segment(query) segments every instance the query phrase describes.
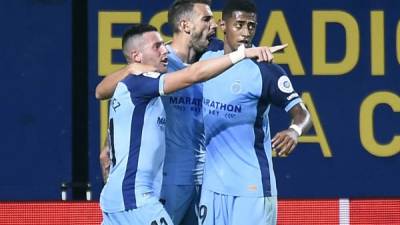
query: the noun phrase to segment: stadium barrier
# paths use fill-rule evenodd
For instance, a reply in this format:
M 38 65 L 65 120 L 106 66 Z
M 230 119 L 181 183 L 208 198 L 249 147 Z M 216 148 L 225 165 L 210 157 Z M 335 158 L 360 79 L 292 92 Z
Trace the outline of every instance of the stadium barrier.
M 280 199 L 278 205 L 278 225 L 351 225 L 355 224 L 362 225 L 400 225 L 400 199 L 395 199 L 322 199 L 304 200 Z M 100 225 L 102 218 L 98 201 L 29 201 L 13 202 L 0 202 L 0 225 Z

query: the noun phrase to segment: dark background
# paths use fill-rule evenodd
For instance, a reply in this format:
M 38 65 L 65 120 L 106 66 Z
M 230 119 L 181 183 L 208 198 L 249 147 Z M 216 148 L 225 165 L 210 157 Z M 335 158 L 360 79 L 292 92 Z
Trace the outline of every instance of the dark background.
M 90 183 L 94 199 L 98 199 L 102 184 L 98 157 L 100 146 L 100 118 L 107 116 L 100 113 L 99 103 L 94 96 L 94 88 L 101 79 L 98 67 L 99 12 L 142 11 L 142 22 L 149 22 L 153 15 L 166 9 L 171 1 L 151 0 L 146 1 L 120 0 L 107 1 L 103 0 L 17 0 L 0 2 L 1 44 L 1 55 L 0 65 L 2 70 L 0 96 L 3 101 L 1 109 L 3 124 L 1 131 L 2 139 L 0 165 L 0 200 L 59 200 L 61 183 L 66 182 L 75 187 L 73 192 L 69 189 L 69 199 L 81 199 L 85 198 L 86 183 Z M 290 77 L 299 93 L 310 93 L 333 157 L 323 157 L 319 143 L 301 143 L 293 154 L 286 158 L 274 158 L 280 197 L 297 198 L 361 197 L 400 197 L 400 145 L 396 154 L 389 157 L 377 157 L 366 151 L 360 141 L 359 118 L 361 103 L 372 93 L 384 91 L 399 95 L 400 82 L 399 59 L 396 53 L 400 47 L 396 45 L 396 34 L 400 17 L 400 2 L 394 0 L 378 1 L 325 1 L 315 0 L 299 3 L 295 0 L 279 1 L 257 1 L 259 21 L 255 45 L 259 44 L 271 10 L 282 10 L 306 75 Z M 317 76 L 312 73 L 312 37 L 313 11 L 336 10 L 347 12 L 356 20 L 360 33 L 360 53 L 356 66 L 346 74 L 333 76 Z M 371 76 L 371 28 L 370 15 L 373 10 L 384 11 L 385 76 Z M 387 105 L 381 104 L 375 109 L 374 120 L 375 139 L 381 144 L 387 144 L 396 136 L 400 136 L 400 116 Z M 340 61 L 349 47 L 345 45 L 345 30 L 338 24 L 329 24 L 327 28 L 327 61 L 332 62 Z M 288 117 L 274 107 L 270 114 L 272 134 L 288 126 Z M 127 24 L 114 24 L 113 36 L 120 37 Z M 124 63 L 120 52 L 115 50 L 112 57 L 113 63 Z M 220 11 L 224 1 L 214 1 L 213 10 Z M 162 26 L 162 33 L 168 36 L 170 32 L 167 26 Z M 289 73 L 289 66 L 282 64 Z M 280 42 L 277 36 L 275 43 Z

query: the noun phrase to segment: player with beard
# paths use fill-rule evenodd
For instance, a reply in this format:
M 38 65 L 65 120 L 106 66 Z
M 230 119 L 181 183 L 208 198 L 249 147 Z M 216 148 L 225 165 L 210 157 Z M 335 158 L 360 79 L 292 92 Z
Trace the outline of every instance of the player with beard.
M 162 100 L 166 113 L 166 152 L 164 164 L 162 191 L 160 198 L 175 224 L 188 225 L 197 224 L 197 217 L 195 212 L 199 197 L 199 190 L 202 180 L 204 161 L 204 136 L 202 112 L 202 84 L 197 84 L 166 96 L 162 96 Z M 173 31 L 172 41 L 168 46 L 168 72 L 176 71 L 196 62 L 203 52 L 207 50 L 215 50 L 222 49 L 223 43 L 214 39 L 216 27 L 210 7 L 210 1 L 204 0 L 176 0 L 169 9 L 168 19 Z M 130 73 L 134 74 L 140 71 L 145 71 L 149 69 L 138 64 L 130 64 L 120 70 L 107 76 L 96 88 L 96 96 L 100 99 L 108 99 L 114 91 L 117 82 Z M 102 163 L 107 162 L 108 158 L 107 151 L 101 151 Z
M 157 71 L 127 76 L 118 83 L 111 100 L 109 123 L 110 155 L 111 163 L 109 177 L 100 195 L 100 205 L 103 212 L 103 225 L 116 224 L 141 224 L 145 225 L 164 224 L 174 224 L 159 201 L 159 185 L 162 180 L 162 168 L 165 152 L 165 111 L 160 96 L 172 93 L 196 83 L 211 79 L 236 63 L 246 58 L 257 58 L 262 61 L 270 60 L 268 56 L 269 48 L 265 47 L 238 50 L 226 56 L 222 56 L 215 59 L 195 63 L 183 69 L 173 72 L 167 72 L 168 59 L 166 46 L 156 28 L 149 25 L 137 24 L 125 32 L 123 38 L 123 51 L 127 61 L 152 65 Z

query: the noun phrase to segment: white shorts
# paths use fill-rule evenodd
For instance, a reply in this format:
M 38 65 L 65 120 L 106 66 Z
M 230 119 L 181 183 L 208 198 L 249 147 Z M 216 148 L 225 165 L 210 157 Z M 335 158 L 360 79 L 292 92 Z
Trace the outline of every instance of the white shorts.
M 198 207 L 199 197 L 199 192 L 196 192 L 196 189 L 194 185 L 183 185 L 163 184 L 161 191 L 160 201 L 163 203 L 166 210 L 170 216 L 172 220 L 175 225 L 197 225 L 198 221 L 198 218 L 196 214 L 196 207 Z
M 112 213 L 103 212 L 103 220 L 102 225 L 129 225 L 133 224 L 138 225 L 174 225 L 171 219 L 162 205 L 155 196 L 147 205 L 147 203 L 141 207 L 131 210 Z
M 242 225 L 246 224 L 257 225 L 276 225 L 277 221 L 277 197 L 251 197 L 231 196 L 218 193 L 203 189 L 201 195 L 199 214 L 199 224 L 206 225 Z

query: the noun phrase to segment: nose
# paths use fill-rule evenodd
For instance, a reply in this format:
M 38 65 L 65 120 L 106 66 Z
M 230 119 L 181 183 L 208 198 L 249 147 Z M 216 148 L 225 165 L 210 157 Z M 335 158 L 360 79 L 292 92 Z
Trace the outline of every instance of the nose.
M 250 37 L 251 36 L 251 32 L 247 26 L 244 26 L 242 30 L 241 35 L 244 37 Z
M 212 18 L 210 22 L 210 29 L 212 30 L 216 30 L 217 29 L 217 25 L 214 18 Z
M 167 49 L 165 44 L 163 43 L 160 47 L 159 49 L 161 54 L 163 55 L 168 53 L 168 49 Z

